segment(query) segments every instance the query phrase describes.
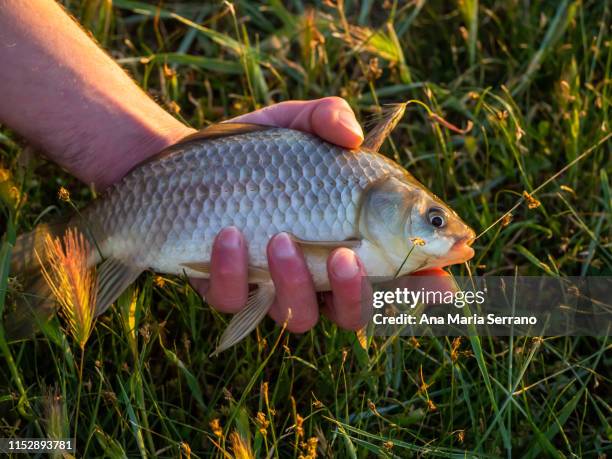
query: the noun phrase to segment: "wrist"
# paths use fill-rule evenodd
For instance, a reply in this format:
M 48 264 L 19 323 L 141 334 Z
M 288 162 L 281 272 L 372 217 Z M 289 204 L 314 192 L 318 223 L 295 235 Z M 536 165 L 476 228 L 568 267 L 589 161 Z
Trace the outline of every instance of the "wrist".
M 114 128 L 110 126 L 105 133 L 101 133 L 101 137 L 86 147 L 80 141 L 73 144 L 78 146 L 76 151 L 60 156 L 52 155 L 53 159 L 57 161 L 71 173 L 82 181 L 100 191 L 117 182 L 137 165 L 195 131 L 188 127 L 173 118 L 169 117 L 163 124 L 159 124 L 125 120 Z
M 152 128 L 148 126 L 137 126 L 131 134 L 122 136 L 126 139 L 125 147 L 115 150 L 116 154 L 110 154 L 100 155 L 100 163 L 91 165 L 98 170 L 93 170 L 88 174 L 92 179 L 87 183 L 92 183 L 97 190 L 101 190 L 117 182 L 136 166 L 195 131 L 181 123 L 177 121 L 166 126 Z

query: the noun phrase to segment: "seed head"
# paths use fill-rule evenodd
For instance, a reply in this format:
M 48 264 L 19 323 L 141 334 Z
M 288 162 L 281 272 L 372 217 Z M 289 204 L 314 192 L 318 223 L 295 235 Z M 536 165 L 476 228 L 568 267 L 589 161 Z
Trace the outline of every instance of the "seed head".
M 414 245 L 418 246 L 422 246 L 426 245 L 426 241 L 421 238 L 417 237 L 412 237 L 414 238 L 410 238 L 410 240 Z
M 61 201 L 68 202 L 71 200 L 69 191 L 64 187 L 63 186 L 59 188 L 58 193 L 58 197 Z
M 220 422 L 218 418 L 214 418 L 216 419 L 211 420 L 209 424 L 209 426 L 211 429 L 214 435 L 220 438 L 224 437 L 223 436 L 223 431 L 221 427 Z
M 250 446 L 247 442 L 238 432 L 235 431 L 230 434 L 230 440 L 232 445 L 232 449 L 234 453 L 234 459 L 250 459 L 254 458 L 254 456 Z
M 270 423 L 266 418 L 265 414 L 262 412 L 258 412 L 256 418 L 256 422 L 259 428 L 259 431 L 263 437 L 267 435 L 267 429 Z
M 428 410 L 431 411 L 436 411 L 437 409 L 437 407 L 434 402 L 430 399 L 427 400 Z
M 180 445 L 182 455 L 184 455 L 186 459 L 190 459 L 191 455 L 191 449 L 188 443 L 184 442 L 181 442 Z
M 511 213 L 507 213 L 503 218 L 501 222 L 502 227 L 506 227 L 507 226 L 512 222 L 513 216 Z
M 82 233 L 75 229 L 68 229 L 63 238 L 52 238 L 48 233 L 44 240 L 46 265 L 42 261 L 40 255 L 36 253 L 41 269 L 43 277 L 60 305 L 62 314 L 67 321 L 69 330 L 74 339 L 79 345 L 83 349 L 93 329 L 96 313 L 97 279 L 95 268 L 88 268 L 88 257 L 92 250 L 91 246 Z
M 165 279 L 162 276 L 156 275 L 153 280 L 154 284 L 158 287 L 163 289 L 166 283 Z
M 302 416 L 298 414 L 296 414 L 296 422 L 295 427 L 296 435 L 300 438 L 304 436 L 304 432 L 303 423 L 304 420 Z
M 530 194 L 526 191 L 523 192 L 523 197 L 526 199 L 527 203 L 529 209 L 534 209 L 540 206 L 542 204 Z
M 10 175 L 9 171 L 1 167 L 0 168 L 0 183 L 6 181 L 7 181 L 10 179 Z

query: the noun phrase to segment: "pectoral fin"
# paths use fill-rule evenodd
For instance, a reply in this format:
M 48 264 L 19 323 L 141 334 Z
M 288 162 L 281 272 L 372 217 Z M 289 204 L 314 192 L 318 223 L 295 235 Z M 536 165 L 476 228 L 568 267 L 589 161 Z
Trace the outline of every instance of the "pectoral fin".
M 361 241 L 357 239 L 350 239 L 339 241 L 313 241 L 301 239 L 295 236 L 291 235 L 291 238 L 298 244 L 304 247 L 314 249 L 318 248 L 331 250 L 339 247 L 354 248 L 359 247 Z
M 221 337 L 217 347 L 211 356 L 215 356 L 232 346 L 236 344 L 249 334 L 261 321 L 265 316 L 274 301 L 275 295 L 274 285 L 270 282 L 259 285 L 258 289 L 249 296 L 246 307 L 242 311 L 235 315 Z
M 107 258 L 100 266 L 98 270 L 98 286 L 96 315 L 104 313 L 108 308 L 120 295 L 142 272 L 142 268 L 129 265 L 120 260 L 112 258 Z
M 202 273 L 208 275 L 210 274 L 210 263 L 204 262 L 188 262 L 186 263 L 181 263 L 180 265 L 182 266 Z
M 259 284 L 268 282 L 272 281 L 269 273 L 266 269 L 258 267 L 252 266 L 248 266 L 248 283 Z M 210 263 L 204 262 L 188 262 L 186 263 L 181 263 L 181 266 L 185 267 L 204 274 L 209 277 L 210 273 Z

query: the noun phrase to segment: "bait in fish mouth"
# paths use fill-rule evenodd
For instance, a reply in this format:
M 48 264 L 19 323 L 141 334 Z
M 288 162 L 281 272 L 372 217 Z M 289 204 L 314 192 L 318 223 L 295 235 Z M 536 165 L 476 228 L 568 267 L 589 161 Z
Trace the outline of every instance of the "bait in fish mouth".
M 11 273 L 29 278 L 27 289 L 45 300 L 29 306 L 36 310 L 50 310 L 49 292 L 40 276 L 42 244 L 46 235 L 60 235 L 68 228 L 78 228 L 96 248 L 89 254 L 88 266 L 98 265 L 97 315 L 103 313 L 144 270 L 207 279 L 213 240 L 223 227 L 234 226 L 241 230 L 248 242 L 249 282 L 259 286 L 249 297 L 246 307 L 234 316 L 221 338 L 215 354 L 223 351 L 247 336 L 265 316 L 274 300 L 275 290 L 268 271 L 266 248 L 269 238 L 280 232 L 288 232 L 302 248 L 317 291 L 330 290 L 326 264 L 327 256 L 337 247 L 349 247 L 359 256 L 369 275 L 388 279 L 416 271 L 464 262 L 473 256 L 474 231 L 450 208 L 397 163 L 377 152 L 403 113 L 404 104 L 398 106 L 372 129 L 360 149 L 350 150 L 328 143 L 314 135 L 290 129 L 242 123 L 220 123 L 189 136 L 133 169 L 126 176 L 66 223 L 41 226 L 17 239 L 11 260 Z

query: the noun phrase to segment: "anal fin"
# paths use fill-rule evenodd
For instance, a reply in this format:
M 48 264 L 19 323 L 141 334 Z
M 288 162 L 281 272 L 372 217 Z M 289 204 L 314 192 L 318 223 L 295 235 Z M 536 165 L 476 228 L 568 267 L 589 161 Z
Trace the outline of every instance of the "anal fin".
M 100 266 L 98 270 L 98 287 L 96 311 L 96 316 L 104 313 L 108 308 L 133 281 L 142 273 L 143 269 L 139 267 L 129 265 L 122 261 L 114 258 L 107 258 Z
M 253 330 L 254 330 L 265 316 L 274 301 L 275 295 L 275 289 L 273 283 L 269 282 L 260 285 L 249 297 L 245 308 L 240 312 L 235 315 L 221 337 L 217 347 L 211 356 L 215 356 L 227 349 L 236 344 L 244 338 Z

